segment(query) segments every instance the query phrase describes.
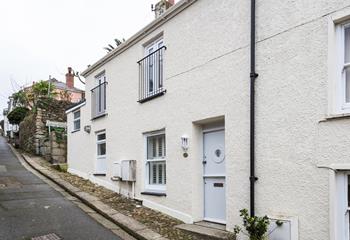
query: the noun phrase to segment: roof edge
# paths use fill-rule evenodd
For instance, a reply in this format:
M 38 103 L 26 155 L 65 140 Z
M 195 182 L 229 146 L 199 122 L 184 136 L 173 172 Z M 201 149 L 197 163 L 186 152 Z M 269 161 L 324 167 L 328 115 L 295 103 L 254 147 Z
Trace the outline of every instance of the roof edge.
M 138 42 L 143 38 L 153 31 L 157 28 L 164 24 L 171 19 L 191 5 L 198 0 L 182 0 L 170 8 L 161 16 L 154 20 L 128 39 L 128 40 L 106 55 L 85 70 L 80 74 L 85 78 L 98 68 L 110 61 L 117 56 Z
M 86 104 L 86 99 L 83 100 L 77 103 L 71 105 L 70 107 L 66 108 L 66 109 L 65 113 L 67 114 L 79 108 L 80 108 Z

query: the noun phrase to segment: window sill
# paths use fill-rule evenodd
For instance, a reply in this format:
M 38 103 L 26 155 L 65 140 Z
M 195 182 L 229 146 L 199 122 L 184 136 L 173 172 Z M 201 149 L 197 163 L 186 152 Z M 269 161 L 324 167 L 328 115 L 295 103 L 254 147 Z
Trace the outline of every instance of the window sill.
M 105 113 L 102 113 L 104 114 L 101 114 L 97 116 L 92 118 L 91 121 L 93 121 L 106 116 L 109 114 Z
M 141 99 L 137 102 L 142 103 L 149 101 L 153 99 L 161 96 L 165 94 L 166 92 L 166 90 L 162 90 L 161 92 L 154 94 L 145 98 Z
M 71 133 L 75 133 L 80 131 L 80 129 L 76 129 L 76 130 L 71 131 Z
M 143 195 L 147 195 L 156 196 L 165 196 L 163 197 L 167 196 L 166 193 L 162 192 L 157 192 L 149 191 L 145 191 L 140 193 Z
M 105 176 L 107 175 L 102 173 L 98 174 L 96 173 L 94 174 L 92 175 L 97 177 L 98 176 Z
M 325 122 L 339 119 L 343 119 L 350 118 L 350 113 L 343 113 L 341 114 L 334 114 L 326 115 L 324 119 L 323 119 L 318 122 Z

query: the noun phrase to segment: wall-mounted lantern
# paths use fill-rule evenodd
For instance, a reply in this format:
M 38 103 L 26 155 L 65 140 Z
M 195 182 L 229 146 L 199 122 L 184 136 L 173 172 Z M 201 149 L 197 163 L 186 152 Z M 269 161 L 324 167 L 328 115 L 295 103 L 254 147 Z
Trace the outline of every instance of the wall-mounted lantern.
M 88 133 L 92 132 L 91 131 L 91 125 L 87 125 L 85 126 L 84 127 L 84 131 Z
M 189 147 L 189 137 L 187 135 L 183 135 L 181 138 L 181 146 L 184 152 L 183 156 L 186 158 L 187 156 L 188 158 L 188 154 L 187 151 Z

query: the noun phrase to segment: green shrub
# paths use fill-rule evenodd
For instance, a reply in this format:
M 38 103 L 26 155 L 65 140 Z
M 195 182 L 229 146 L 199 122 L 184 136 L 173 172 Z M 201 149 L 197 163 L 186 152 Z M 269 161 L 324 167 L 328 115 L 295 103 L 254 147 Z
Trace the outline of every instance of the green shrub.
M 268 234 L 268 229 L 270 224 L 270 220 L 269 219 L 266 215 L 262 217 L 254 216 L 249 216 L 248 211 L 247 209 L 243 209 L 239 211 L 243 221 L 243 226 L 245 229 L 249 238 L 249 240 L 265 240 L 272 231 Z M 236 225 L 234 228 L 234 233 L 236 236 L 242 231 L 241 227 L 240 227 Z M 277 227 L 278 227 L 282 226 L 283 222 L 279 221 L 276 222 Z
M 13 109 L 7 116 L 8 119 L 11 124 L 18 124 L 24 120 L 24 119 L 27 115 L 29 111 L 29 109 L 24 107 L 17 107 Z

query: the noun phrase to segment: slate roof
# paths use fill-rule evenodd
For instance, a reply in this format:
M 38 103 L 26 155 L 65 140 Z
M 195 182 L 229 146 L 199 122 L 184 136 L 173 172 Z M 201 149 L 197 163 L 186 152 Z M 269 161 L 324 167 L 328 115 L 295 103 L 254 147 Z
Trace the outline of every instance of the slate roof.
M 84 92 L 84 90 L 79 89 L 75 87 L 71 88 L 69 88 L 66 84 L 66 83 L 56 80 L 58 79 L 53 78 L 49 80 L 45 80 L 48 81 L 49 81 L 58 89 L 66 90 L 70 91 L 79 92 Z

